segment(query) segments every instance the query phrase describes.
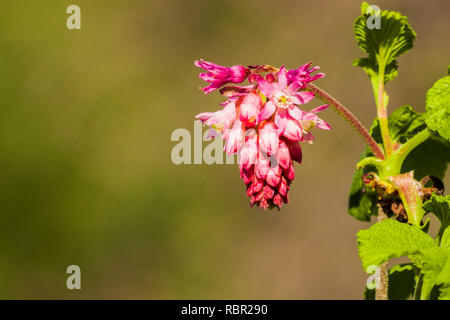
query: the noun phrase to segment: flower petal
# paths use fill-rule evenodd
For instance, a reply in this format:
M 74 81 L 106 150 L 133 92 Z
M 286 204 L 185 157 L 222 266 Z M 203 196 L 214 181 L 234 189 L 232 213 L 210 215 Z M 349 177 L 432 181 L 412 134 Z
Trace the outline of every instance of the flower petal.
M 282 195 L 282 196 L 286 196 L 288 189 L 287 182 L 285 178 L 283 176 L 280 180 L 280 182 L 277 189 L 278 193 Z
M 272 199 L 273 195 L 274 197 L 275 192 L 274 188 L 273 190 L 269 185 L 265 185 L 267 186 L 264 186 L 264 197 L 267 199 Z
M 275 187 L 280 183 L 281 179 L 281 175 L 282 171 L 280 167 L 278 166 L 275 167 L 270 169 L 267 175 L 266 181 L 270 186 Z
M 290 151 L 287 145 L 284 141 L 280 141 L 280 144 L 279 144 L 277 156 L 278 156 L 278 162 L 281 168 L 286 169 L 288 169 L 291 163 L 291 158 Z
M 323 120 L 319 118 L 318 119 L 316 122 L 316 127 L 323 130 L 331 130 L 331 126 L 326 122 Z
M 265 179 L 270 169 L 270 159 L 267 159 L 269 158 L 263 156 L 261 152 L 259 152 L 255 166 L 255 175 L 260 179 Z
M 242 124 L 240 120 L 236 120 L 233 125 L 232 129 L 229 129 L 225 130 L 225 134 L 224 134 L 226 141 L 224 148 L 228 154 L 233 154 L 237 152 L 242 147 L 243 143 L 244 132 L 242 128 Z
M 312 113 L 316 113 L 324 110 L 328 108 L 330 106 L 328 105 L 324 105 L 317 107 L 311 110 L 310 112 Z
M 307 91 L 302 91 L 295 94 L 295 96 L 299 99 L 300 103 L 301 104 L 305 104 L 311 101 L 314 97 L 314 93 Z
M 274 120 L 275 124 L 277 128 L 277 132 L 279 136 L 283 134 L 287 124 L 288 116 L 286 113 L 285 109 L 279 109 L 275 115 Z
M 276 194 L 273 199 L 273 203 L 279 208 L 281 208 L 283 205 L 283 200 L 281 196 L 279 195 L 281 194 Z
M 246 169 L 241 168 L 240 173 L 240 175 L 246 185 L 250 183 L 252 180 L 253 175 L 254 177 L 254 168 L 252 167 L 248 170 L 244 170 Z
M 291 162 L 291 164 L 288 170 L 284 170 L 283 173 L 283 174 L 286 178 L 286 179 L 290 181 L 294 180 L 295 176 L 295 172 L 293 164 Z
M 258 115 L 261 103 L 261 99 L 258 94 L 251 93 L 244 96 L 242 102 L 239 106 L 240 114 L 240 119 L 247 127 L 254 126 L 258 120 Z
M 287 138 L 291 140 L 298 141 L 302 139 L 303 134 L 302 129 L 298 122 L 294 120 L 290 119 L 288 119 L 286 125 L 283 135 Z
M 198 114 L 194 117 L 197 119 L 201 121 L 202 122 L 204 122 L 210 118 L 214 113 L 212 112 L 206 112 Z
M 293 141 L 287 140 L 286 143 L 287 147 L 288 146 L 291 158 L 299 163 L 303 162 L 302 161 L 302 152 L 300 144 L 298 141 Z
M 239 157 L 239 164 L 243 166 L 244 169 L 248 169 L 253 165 L 257 162 L 256 161 L 258 153 L 257 138 L 256 134 L 252 134 L 251 136 L 246 137 L 246 142 L 245 140 L 244 147 L 240 150 Z
M 296 105 L 292 105 L 287 108 L 288 115 L 289 114 L 293 119 L 297 120 L 301 120 L 302 118 L 302 111 Z
M 282 66 L 279 71 L 278 76 L 278 86 L 281 88 L 285 88 L 287 87 L 287 83 L 286 70 L 284 66 Z
M 260 76 L 257 80 L 259 90 L 266 96 L 270 96 L 275 88 L 274 87 L 274 86 L 261 77 Z
M 304 85 L 302 83 L 298 82 L 293 82 L 295 83 L 291 83 L 288 87 L 289 91 L 293 92 L 297 92 L 299 89 L 304 87 Z
M 276 110 L 276 106 L 270 101 L 269 101 L 265 103 L 265 105 L 261 111 L 260 111 L 258 119 L 258 122 L 261 122 L 269 118 Z
M 263 127 L 264 128 L 259 129 L 259 147 L 262 149 L 260 150 L 264 152 L 269 156 L 274 155 L 277 153 L 279 142 L 279 138 L 277 132 L 273 123 L 268 123 L 268 124 Z

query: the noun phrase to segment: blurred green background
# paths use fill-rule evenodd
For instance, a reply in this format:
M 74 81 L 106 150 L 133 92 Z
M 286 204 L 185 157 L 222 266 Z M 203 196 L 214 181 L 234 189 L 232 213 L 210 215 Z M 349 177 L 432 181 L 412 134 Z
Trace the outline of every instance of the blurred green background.
M 363 148 L 363 142 L 342 119 L 329 110 L 321 114 L 334 128 L 331 132 L 316 132 L 317 143 L 304 146 L 304 163 L 296 166 L 296 179 L 291 190 L 291 203 L 280 211 L 264 212 L 250 208 L 236 165 L 174 165 L 170 160 L 172 131 L 177 128 L 193 129 L 193 116 L 200 112 L 217 110 L 222 99 L 217 93 L 205 97 L 197 88 L 203 85 L 192 62 L 200 57 L 224 65 L 268 64 L 293 68 L 312 60 L 327 76 L 316 83 L 346 104 L 368 127 L 376 114 L 369 79 L 350 62 L 363 54 L 353 40 L 352 23 L 359 14 L 360 1 L 220 1 L 194 0 L 146 1 L 142 0 L 30 1 L 19 0 L 0 2 L 0 220 L 0 298 L 226 299 L 334 299 L 361 298 L 366 279 L 357 255 L 355 232 L 370 225 L 358 222 L 346 213 L 347 197 L 355 164 Z M 450 3 L 446 1 L 415 2 L 403 1 L 376 1 L 382 9 L 397 10 L 408 16 L 418 35 L 414 49 L 400 58 L 399 77 L 387 87 L 390 97 L 390 109 L 409 103 L 422 112 L 426 90 L 446 71 L 450 52 L 448 15 Z M 81 6 L 82 30 L 66 29 L 66 9 L 71 3 Z M 80 265 L 82 290 L 66 289 L 66 267 L 71 264 Z

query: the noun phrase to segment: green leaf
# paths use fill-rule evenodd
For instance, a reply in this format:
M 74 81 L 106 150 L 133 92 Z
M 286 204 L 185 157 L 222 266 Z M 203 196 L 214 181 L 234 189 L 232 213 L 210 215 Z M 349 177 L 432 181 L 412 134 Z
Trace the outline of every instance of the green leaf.
M 444 231 L 441 240 L 440 245 L 444 250 L 448 250 L 449 255 L 450 253 L 450 227 L 448 226 L 447 226 Z
M 440 293 L 439 298 L 441 300 L 450 300 L 450 259 L 447 259 L 447 262 L 445 266 L 438 277 L 437 282 L 437 283 L 440 287 L 439 288 Z
M 438 136 L 434 134 L 427 140 L 415 148 L 406 158 L 402 166 L 401 172 L 406 172 L 414 170 L 414 176 L 418 180 L 428 175 L 436 177 L 442 180 L 444 178 L 450 158 L 450 143 Z
M 440 294 L 439 297 L 440 300 L 450 300 L 450 259 L 448 251 L 447 254 L 447 261 L 445 265 L 438 276 L 436 280 L 436 283 L 439 287 Z
M 416 112 L 408 105 L 404 105 L 394 110 L 388 118 L 388 122 L 390 137 L 395 141 L 404 144 L 408 140 L 421 131 L 426 128 L 425 119 L 424 115 Z M 380 127 L 376 119 L 371 130 L 371 134 L 378 143 L 382 142 Z
M 368 228 L 357 233 L 358 241 L 358 248 L 359 254 L 364 270 L 373 264 L 378 266 L 382 263 L 392 258 L 410 255 L 419 253 L 423 249 L 435 246 L 434 241 L 431 237 L 418 228 L 392 219 L 387 219 Z
M 370 289 L 365 286 L 364 293 L 364 300 L 375 300 L 376 290 L 374 289 Z M 389 295 L 389 290 L 388 293 Z
M 422 250 L 422 267 L 421 271 L 423 274 L 423 283 L 421 291 L 421 299 L 428 299 L 430 296 L 432 291 L 435 286 L 440 286 L 440 292 L 439 299 L 450 299 L 450 227 L 447 227 L 443 233 L 440 247 L 435 246 Z
M 440 288 L 440 292 L 439 299 L 442 300 L 450 300 L 450 285 L 445 285 Z
M 369 222 L 371 215 L 377 215 L 376 195 L 375 192 L 371 192 L 369 191 L 363 192 L 364 185 L 362 180 L 362 176 L 369 171 L 376 171 L 375 168 L 369 166 L 364 168 L 357 170 L 353 178 L 350 192 L 348 208 L 348 213 L 352 216 L 361 221 Z M 367 147 L 361 158 L 362 159 L 366 157 L 369 153 Z
M 414 178 L 420 179 L 428 175 L 434 176 L 440 179 L 444 178 L 447 165 L 450 160 L 450 143 L 446 141 L 437 135 L 433 135 L 412 151 L 406 158 L 402 166 L 401 173 L 408 172 L 414 169 Z M 420 114 L 413 110 L 411 106 L 405 105 L 394 110 L 388 119 L 389 130 L 391 139 L 398 143 L 403 144 L 412 137 L 426 128 L 425 118 L 424 114 Z M 382 143 L 382 141 L 379 124 L 375 121 L 371 130 L 371 134 L 377 143 Z
M 412 264 L 401 264 L 395 266 L 389 270 L 389 281 L 388 300 L 407 300 L 413 296 L 416 282 L 415 277 L 415 273 Z M 369 289 L 366 287 L 364 295 L 364 300 L 375 300 L 375 289 Z
M 426 123 L 429 129 L 438 132 L 440 136 L 441 136 L 448 141 L 450 141 L 450 76 L 446 76 L 435 82 L 431 89 L 428 90 L 426 97 L 426 108 L 427 114 Z
M 406 17 L 397 12 L 384 10 L 377 13 L 373 11 L 368 3 L 363 2 L 361 8 L 361 16 L 356 19 L 354 23 L 354 32 L 355 38 L 360 48 L 369 55 L 366 57 L 355 60 L 353 64 L 362 67 L 368 75 L 375 87 L 377 86 L 380 68 L 384 75 L 384 83 L 396 77 L 398 68 L 396 58 L 411 48 L 412 48 L 416 34 L 410 26 Z M 380 25 L 370 29 L 369 30 L 368 23 L 380 18 Z
M 436 284 L 440 286 L 440 291 L 439 300 L 450 300 L 450 227 L 447 227 L 444 232 L 442 238 L 440 246 L 446 252 L 447 256 L 447 261 L 444 267 L 438 276 L 436 282 Z
M 431 293 L 434 286 L 445 283 L 445 275 L 441 276 L 442 271 L 446 271 L 444 269 L 448 261 L 448 252 L 440 247 L 434 246 L 422 250 L 423 257 L 422 260 L 423 263 L 421 271 L 424 275 L 423 280 L 423 284 L 421 290 L 421 300 L 429 299 Z
M 389 281 L 388 300 L 406 300 L 413 296 L 416 282 L 415 275 L 412 264 L 400 264 L 402 265 L 397 265 L 390 269 L 389 274 Z
M 441 226 L 437 236 L 438 239 L 441 239 L 444 231 L 450 224 L 450 195 L 444 196 L 433 195 L 430 200 L 424 203 L 423 207 L 425 211 L 433 213 L 439 220 L 441 224 Z M 440 242 L 446 243 L 443 238 Z M 448 247 L 450 250 L 450 240 L 449 241 Z

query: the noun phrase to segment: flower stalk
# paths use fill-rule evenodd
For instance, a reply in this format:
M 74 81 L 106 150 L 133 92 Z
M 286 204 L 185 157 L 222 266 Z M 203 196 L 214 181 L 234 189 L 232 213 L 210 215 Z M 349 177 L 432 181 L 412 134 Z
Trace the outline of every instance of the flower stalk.
M 362 124 L 347 108 L 334 98 L 326 92 L 313 84 L 309 83 L 306 87 L 307 90 L 312 92 L 320 99 L 328 104 L 342 117 L 348 122 L 363 139 L 369 147 L 377 159 L 384 160 L 385 158 L 384 153 L 369 133 L 368 131 Z

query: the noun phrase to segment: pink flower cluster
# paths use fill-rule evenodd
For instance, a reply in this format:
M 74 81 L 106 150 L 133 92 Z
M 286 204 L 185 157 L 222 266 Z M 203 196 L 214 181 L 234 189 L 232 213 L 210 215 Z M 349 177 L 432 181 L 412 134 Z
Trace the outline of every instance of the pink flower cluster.
M 314 139 L 310 131 L 314 127 L 330 131 L 330 126 L 317 116 L 317 112 L 327 109 L 327 105 L 321 106 L 309 111 L 302 110 L 299 106 L 310 102 L 314 97 L 313 92 L 303 91 L 308 83 L 324 76 L 322 72 L 312 75 L 319 67 L 311 67 L 311 62 L 296 69 L 288 70 L 283 66 L 279 69 L 267 65 L 246 67 L 242 66 L 225 67 L 199 59 L 193 64 L 206 70 L 208 73 L 201 73 L 199 78 L 211 84 L 202 89 L 206 94 L 218 89 L 228 99 L 220 105 L 224 108 L 218 111 L 198 114 L 196 118 L 212 128 L 213 137 L 219 131 L 225 141 L 224 150 L 229 154 L 238 153 L 240 174 L 247 187 L 247 194 L 250 199 L 250 204 L 265 209 L 277 207 L 281 208 L 284 203 L 288 203 L 288 192 L 295 175 L 293 161 L 302 162 L 302 152 L 299 142 L 304 141 L 311 143 Z M 249 85 L 239 85 L 247 79 Z

